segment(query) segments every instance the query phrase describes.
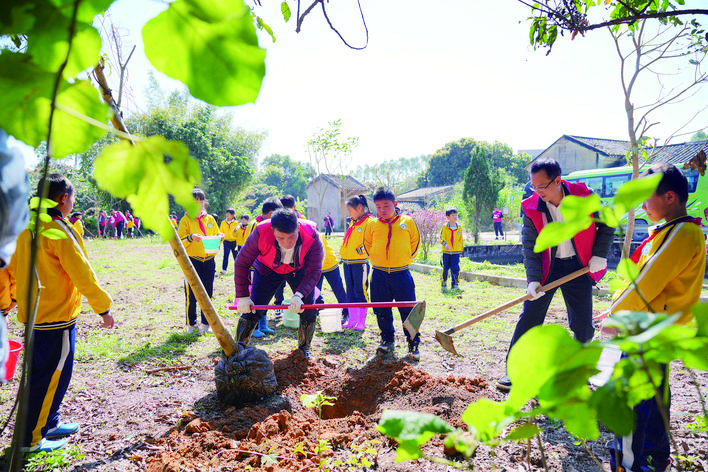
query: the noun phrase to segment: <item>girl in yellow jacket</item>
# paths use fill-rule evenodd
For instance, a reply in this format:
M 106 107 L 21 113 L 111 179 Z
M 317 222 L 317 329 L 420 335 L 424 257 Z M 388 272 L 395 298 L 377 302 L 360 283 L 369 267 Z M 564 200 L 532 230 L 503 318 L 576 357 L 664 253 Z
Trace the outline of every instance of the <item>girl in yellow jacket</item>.
M 207 254 L 202 241 L 203 236 L 220 236 L 223 241 L 224 234 L 220 232 L 215 219 L 205 211 L 207 203 L 203 190 L 196 188 L 191 192 L 194 197 L 201 204 L 199 216 L 193 218 L 187 214 L 179 221 L 178 233 L 190 259 L 209 296 L 212 297 L 215 272 L 215 254 Z M 185 281 L 187 324 L 187 332 L 200 334 L 212 331 L 202 310 L 201 323 L 197 327 L 196 310 L 196 298 L 189 284 Z

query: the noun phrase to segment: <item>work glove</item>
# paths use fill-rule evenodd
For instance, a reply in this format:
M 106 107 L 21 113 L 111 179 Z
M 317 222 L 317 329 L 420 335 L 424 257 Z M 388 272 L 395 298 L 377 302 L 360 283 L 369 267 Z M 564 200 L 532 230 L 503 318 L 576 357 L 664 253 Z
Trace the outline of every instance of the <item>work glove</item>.
M 607 258 L 602 258 L 598 256 L 592 256 L 589 261 L 589 272 L 594 273 L 601 272 L 607 268 Z
M 240 313 L 249 313 L 256 312 L 251 308 L 254 304 L 252 300 L 248 297 L 243 297 L 245 298 L 239 298 L 238 300 L 237 311 Z
M 293 313 L 301 313 L 305 310 L 302 308 L 303 302 L 301 296 L 297 291 L 290 299 L 290 304 L 288 310 Z
M 527 287 L 527 294 L 532 296 L 531 300 L 535 300 L 539 298 L 544 295 L 545 295 L 545 292 L 539 292 L 538 289 L 541 288 L 541 284 L 539 282 L 533 281 L 535 282 L 530 282 Z

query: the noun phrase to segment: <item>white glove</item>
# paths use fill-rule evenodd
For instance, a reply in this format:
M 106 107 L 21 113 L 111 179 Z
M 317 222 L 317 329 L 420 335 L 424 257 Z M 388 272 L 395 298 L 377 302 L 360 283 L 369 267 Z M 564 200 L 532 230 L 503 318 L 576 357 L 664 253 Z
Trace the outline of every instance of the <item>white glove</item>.
M 598 256 L 592 256 L 589 262 L 589 272 L 594 273 L 601 272 L 607 268 L 607 258 L 602 258 Z
M 531 300 L 535 300 L 539 298 L 544 295 L 545 295 L 545 292 L 538 292 L 538 289 L 541 288 L 541 284 L 539 282 L 533 281 L 535 282 L 530 282 L 527 287 L 527 294 L 532 296 Z
M 254 304 L 252 300 L 248 297 L 243 297 L 245 298 L 239 298 L 238 301 L 237 310 L 239 313 L 243 313 L 256 312 L 251 308 Z
M 301 313 L 305 310 L 302 308 L 303 302 L 301 296 L 297 291 L 290 299 L 290 304 L 288 310 L 293 313 Z

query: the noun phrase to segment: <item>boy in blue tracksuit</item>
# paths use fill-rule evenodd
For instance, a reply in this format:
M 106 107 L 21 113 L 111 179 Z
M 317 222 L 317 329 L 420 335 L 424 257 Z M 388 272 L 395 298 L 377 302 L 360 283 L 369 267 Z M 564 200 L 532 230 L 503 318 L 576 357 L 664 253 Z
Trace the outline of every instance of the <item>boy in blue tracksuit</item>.
M 652 229 L 650 235 L 637 249 L 632 258 L 640 270 L 636 282 L 638 291 L 629 284 L 616 296 L 609 311 L 610 315 L 622 310 L 639 311 L 651 311 L 670 314 L 683 313 L 676 323 L 684 324 L 692 320 L 691 309 L 699 300 L 702 288 L 706 261 L 705 242 L 700 219 L 687 216 L 688 181 L 679 168 L 667 163 L 655 163 L 642 176 L 659 173 L 663 174 L 656 191 L 641 205 L 651 222 L 656 223 L 662 221 L 666 222 Z M 670 442 L 661 411 L 661 407 L 654 397 L 641 402 L 634 407 L 635 418 L 634 431 L 628 436 L 616 437 L 610 450 L 612 471 L 644 472 L 651 471 L 662 472 L 670 468 Z M 666 385 L 668 378 L 664 364 L 664 374 L 658 390 L 668 392 L 663 406 L 667 419 L 669 418 L 670 392 Z M 612 335 L 616 334 L 613 329 L 603 327 L 603 333 Z
M 372 265 L 371 302 L 416 301 L 415 285 L 409 269 L 410 264 L 417 254 L 420 243 L 419 231 L 415 222 L 411 217 L 403 214 L 396 207 L 396 197 L 389 187 L 380 187 L 375 190 L 373 197 L 377 213 L 377 218 L 368 223 L 364 235 L 364 246 Z M 381 334 L 381 343 L 377 349 L 377 355 L 382 356 L 393 354 L 395 347 L 395 333 L 392 308 L 374 308 Z M 409 357 L 414 360 L 420 360 L 419 348 L 420 332 L 413 339 L 404 327 L 404 331 L 408 345 Z M 412 307 L 403 307 L 398 310 L 403 323 L 408 316 Z

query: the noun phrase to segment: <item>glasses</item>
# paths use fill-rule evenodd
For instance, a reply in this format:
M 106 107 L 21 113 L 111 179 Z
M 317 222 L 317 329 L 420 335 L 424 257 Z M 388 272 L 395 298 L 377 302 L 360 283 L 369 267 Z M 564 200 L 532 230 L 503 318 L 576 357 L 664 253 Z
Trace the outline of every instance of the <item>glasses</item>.
M 556 179 L 552 179 L 547 185 L 543 186 L 538 186 L 538 187 L 531 185 L 530 188 L 532 191 L 537 192 L 541 190 L 545 190 L 546 189 L 554 183 L 555 183 Z

